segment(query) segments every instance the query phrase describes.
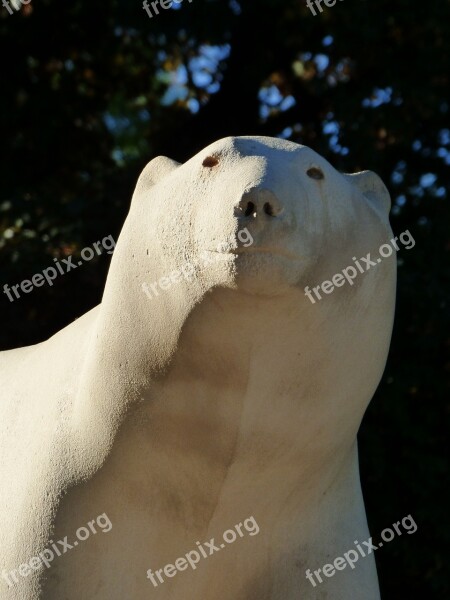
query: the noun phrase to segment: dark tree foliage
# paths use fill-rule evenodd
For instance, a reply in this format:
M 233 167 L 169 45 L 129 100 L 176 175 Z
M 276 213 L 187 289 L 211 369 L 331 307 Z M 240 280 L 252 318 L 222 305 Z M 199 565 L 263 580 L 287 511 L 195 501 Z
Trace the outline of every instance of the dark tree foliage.
M 154 156 L 162 153 L 182 162 L 213 140 L 232 134 L 281 136 L 312 147 L 341 171 L 375 170 L 388 185 L 393 201 L 391 221 L 396 235 L 408 228 L 417 243 L 413 249 L 398 252 L 398 302 L 392 347 L 383 380 L 364 420 L 359 442 L 363 484 L 371 530 L 375 535 L 409 513 L 418 522 L 418 533 L 397 537 L 376 553 L 383 599 L 449 597 L 445 558 L 450 547 L 448 505 L 445 501 L 446 447 L 450 371 L 449 300 L 450 207 L 447 188 L 450 159 L 449 88 L 450 1 L 413 2 L 409 0 L 344 0 L 314 17 L 302 0 L 218 1 L 192 0 L 149 19 L 139 1 L 33 0 L 10 15 L 3 6 L 0 13 L 1 111 L 0 250 L 1 284 L 14 285 L 52 265 L 54 259 L 74 255 L 77 262 L 82 249 L 111 234 L 117 240 L 140 169 Z M 1 348 L 5 349 L 40 342 L 100 302 L 110 256 L 105 254 L 12 303 L 1 293 Z

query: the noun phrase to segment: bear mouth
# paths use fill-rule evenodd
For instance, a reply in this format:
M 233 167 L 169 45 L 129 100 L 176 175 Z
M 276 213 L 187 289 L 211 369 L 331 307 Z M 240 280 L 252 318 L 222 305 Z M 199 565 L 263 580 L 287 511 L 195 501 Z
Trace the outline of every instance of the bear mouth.
M 263 254 L 267 254 L 276 256 L 280 256 L 292 260 L 301 260 L 301 258 L 288 250 L 283 248 L 265 247 L 240 247 L 232 251 L 233 254 L 239 255 L 256 254 L 254 255 Z

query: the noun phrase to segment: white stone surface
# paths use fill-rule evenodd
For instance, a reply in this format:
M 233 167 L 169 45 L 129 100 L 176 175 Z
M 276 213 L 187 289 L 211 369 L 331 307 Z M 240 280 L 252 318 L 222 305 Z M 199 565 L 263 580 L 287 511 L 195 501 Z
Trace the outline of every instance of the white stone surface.
M 369 537 L 359 479 L 356 436 L 364 412 L 382 376 L 390 340 L 395 300 L 395 255 L 313 305 L 304 294 L 304 287 L 318 284 L 391 239 L 388 192 L 375 173 L 342 175 L 311 149 L 278 139 L 242 137 L 219 140 L 182 165 L 161 157 L 149 163 L 140 178 L 113 257 L 101 304 L 47 341 L 31 347 L 0 353 L 0 569 L 14 570 L 48 545 L 49 538 L 74 540 L 76 529 L 105 512 L 114 526 L 108 534 L 98 533 L 55 561 L 43 574 L 25 577 L 11 591 L 0 578 L 0 598 L 16 600 L 145 600 L 315 600 L 378 600 L 379 594 L 373 554 L 314 588 L 305 578 L 305 569 L 317 569 Z M 147 568 L 158 569 L 195 547 L 195 542 L 221 538 L 223 532 L 253 514 L 261 533 L 240 540 L 155 589 L 146 577 Z M 198 272 L 193 282 L 182 281 L 151 302 L 141 288 L 142 281 L 154 281 L 228 240 L 235 249 Z M 246 249 L 236 247 L 236 231 L 247 226 L 255 242 Z M 322 170 L 324 179 L 313 179 L 306 174 L 312 166 Z M 201 164 L 210 155 L 219 162 L 210 168 Z

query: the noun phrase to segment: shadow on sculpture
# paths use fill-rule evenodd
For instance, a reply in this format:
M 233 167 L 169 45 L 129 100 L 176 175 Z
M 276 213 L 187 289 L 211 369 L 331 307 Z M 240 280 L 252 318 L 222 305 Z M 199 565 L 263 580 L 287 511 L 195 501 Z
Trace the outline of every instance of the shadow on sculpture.
M 336 288 L 319 302 L 312 304 L 303 289 L 331 279 L 357 256 L 376 255 L 379 247 L 393 238 L 388 219 L 390 196 L 380 179 L 370 172 L 344 176 L 311 149 L 281 139 L 240 137 L 221 139 L 182 165 L 161 156 L 150 162 L 141 175 L 113 257 L 101 304 L 41 345 L 0 353 L 1 418 L 0 567 L 18 580 L 11 588 L 1 579 L 1 598 L 28 600 L 92 599 L 273 600 L 316 599 L 320 593 L 333 600 L 378 600 L 379 592 L 373 555 L 314 588 L 305 577 L 306 570 L 320 567 L 369 535 L 359 479 L 356 437 L 362 417 L 382 375 L 390 342 L 395 299 L 395 254 L 348 285 Z M 215 538 L 252 515 L 261 530 L 256 537 L 246 536 L 188 570 L 165 577 L 156 590 L 146 572 L 171 563 L 201 542 Z M 52 561 L 50 567 L 35 562 L 25 577 L 17 570 L 57 540 L 74 541 L 76 530 L 104 514 L 113 525 L 106 535 L 99 531 Z M 169 280 L 168 290 L 149 299 L 141 285 Z M 253 242 L 245 246 L 236 234 L 247 229 Z M 190 277 L 180 276 L 180 265 L 194 264 Z

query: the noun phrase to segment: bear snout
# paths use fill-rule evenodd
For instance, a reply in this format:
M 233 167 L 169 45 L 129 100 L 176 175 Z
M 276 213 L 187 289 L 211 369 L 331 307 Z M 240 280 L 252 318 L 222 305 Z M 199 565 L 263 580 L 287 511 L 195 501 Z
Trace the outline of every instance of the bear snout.
M 269 189 L 255 187 L 248 191 L 244 192 L 238 204 L 235 208 L 235 214 L 241 223 L 246 223 L 256 220 L 269 220 L 280 216 L 284 211 L 284 206 L 277 196 Z

